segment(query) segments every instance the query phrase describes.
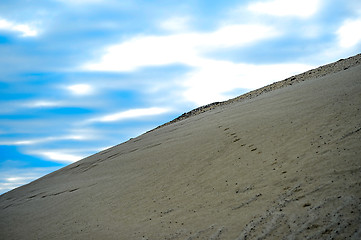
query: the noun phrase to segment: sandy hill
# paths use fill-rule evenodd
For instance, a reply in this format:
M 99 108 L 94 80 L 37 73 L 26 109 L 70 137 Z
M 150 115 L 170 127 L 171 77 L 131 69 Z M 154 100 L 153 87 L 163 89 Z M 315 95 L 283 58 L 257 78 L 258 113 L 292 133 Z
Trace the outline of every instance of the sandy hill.
M 0 196 L 0 239 L 322 239 L 361 239 L 361 56 L 358 55 L 290 78 L 223 103 L 211 104 L 186 114 L 171 123 L 70 165 L 26 185 Z

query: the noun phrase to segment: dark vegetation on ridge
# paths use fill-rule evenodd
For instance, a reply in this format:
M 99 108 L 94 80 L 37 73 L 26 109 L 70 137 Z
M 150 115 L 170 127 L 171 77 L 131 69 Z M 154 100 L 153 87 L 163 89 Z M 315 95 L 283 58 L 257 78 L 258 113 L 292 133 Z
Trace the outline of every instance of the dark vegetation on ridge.
M 354 66 L 361 64 L 361 53 L 354 56 L 350 57 L 346 59 L 341 59 L 336 62 L 325 65 L 319 67 L 305 72 L 288 78 L 249 92 L 231 99 L 225 101 L 219 102 L 214 102 L 194 109 L 188 112 L 184 113 L 180 116 L 171 121 L 159 126 L 151 131 L 188 118 L 195 115 L 211 110 L 220 106 L 226 105 L 230 104 L 234 102 L 238 102 L 242 101 L 246 99 L 251 99 L 260 95 L 264 93 L 268 92 L 288 86 L 299 82 L 324 76 L 330 74 L 345 70 Z

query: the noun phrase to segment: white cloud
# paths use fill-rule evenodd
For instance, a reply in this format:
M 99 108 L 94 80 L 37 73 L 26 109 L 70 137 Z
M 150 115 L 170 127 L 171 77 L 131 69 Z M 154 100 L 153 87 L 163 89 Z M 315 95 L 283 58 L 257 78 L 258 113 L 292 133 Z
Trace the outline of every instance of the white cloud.
M 22 37 L 34 37 L 38 35 L 38 31 L 30 26 L 26 24 L 18 24 L 4 19 L 0 19 L 0 30 L 4 30 L 18 32 L 20 33 Z
M 160 24 L 160 27 L 163 29 L 170 31 L 179 32 L 188 30 L 190 18 L 188 17 L 173 17 L 169 19 L 167 19 Z
M 62 100 L 56 100 L 38 99 L 26 101 L 10 101 L 6 103 L 6 109 L 0 109 L 0 112 L 10 112 L 23 111 L 23 108 L 52 108 L 73 107 L 86 108 L 90 107 L 101 106 L 102 102 L 101 101 L 93 102 L 86 100 L 88 99 L 74 101 L 74 100 L 70 98 Z M 71 93 L 72 94 L 80 96 L 93 94 L 96 88 L 98 90 L 100 89 L 92 86 L 86 86 L 84 87 L 71 85 L 73 86 L 60 86 L 61 89 Z M 115 89 L 111 86 L 100 86 L 104 88 L 107 87 L 110 89 Z
M 46 150 L 38 150 L 36 151 L 32 151 L 27 153 L 31 155 L 36 155 L 41 156 L 49 160 L 54 161 L 59 163 L 63 163 L 67 164 L 72 163 L 79 160 L 80 160 L 87 156 L 85 155 L 80 155 L 71 153 L 67 153 L 63 152 L 60 150 L 55 151 L 51 150 L 50 151 Z
M 9 168 L 1 169 L 0 172 L 0 194 L 4 193 L 10 190 L 20 186 L 28 183 L 57 169 L 56 167 L 47 168 L 45 167 L 43 168 L 24 168 L 20 169 L 14 168 L 7 169 Z
M 95 71 L 133 71 L 146 66 L 160 66 L 170 64 L 182 64 L 192 67 L 191 71 L 175 80 L 184 88 L 182 95 L 185 100 L 192 102 L 199 106 L 212 102 L 225 100 L 235 96 L 229 94 L 235 89 L 244 89 L 251 90 L 286 78 L 292 75 L 308 70 L 314 66 L 304 64 L 288 63 L 283 64 L 255 65 L 214 59 L 206 54 L 211 52 L 231 48 L 245 47 L 249 44 L 253 44 L 259 41 L 279 36 L 283 33 L 275 27 L 258 24 L 234 24 L 221 27 L 212 32 L 205 32 L 201 33 L 191 32 L 180 34 L 172 34 L 164 36 L 139 36 L 119 44 L 110 46 L 98 62 L 85 64 L 82 68 Z M 319 1 L 296 1 L 287 13 L 277 12 L 277 14 L 295 15 L 300 17 L 313 15 L 317 9 Z M 127 111 L 90 120 L 90 121 L 107 122 L 121 120 L 134 113 Z M 273 1 L 266 4 L 273 4 L 270 9 L 282 3 L 286 6 L 290 4 L 282 1 Z
M 134 38 L 119 44 L 108 47 L 104 54 L 98 62 L 94 63 L 88 63 L 82 66 L 82 69 L 96 71 L 133 71 L 146 66 L 157 66 L 180 63 L 190 66 L 197 66 L 199 62 L 203 59 L 202 54 L 209 51 L 227 47 L 238 47 L 261 40 L 273 37 L 279 34 L 276 29 L 262 25 L 255 25 L 241 24 L 239 25 L 229 25 L 221 28 L 213 32 L 207 33 L 194 33 L 176 34 L 164 36 L 142 36 Z
M 20 140 L 4 141 L 0 142 L 0 145 L 12 146 L 29 145 L 33 145 L 43 143 L 47 143 L 56 141 L 67 140 L 87 140 L 91 139 L 91 136 L 87 135 L 73 134 L 72 135 L 68 135 L 55 137 L 48 137 L 35 139 L 25 140 Z
M 57 1 L 65 4 L 74 5 L 79 5 L 90 4 L 101 3 L 105 3 L 107 1 L 109 2 L 109 0 L 58 0 Z
M 212 33 L 204 34 L 202 39 L 199 39 L 198 45 L 195 47 L 201 47 L 201 49 L 205 47 L 212 49 L 214 48 L 237 47 L 243 46 L 249 43 L 253 43 L 257 41 L 277 36 L 279 33 L 277 30 L 269 26 L 252 24 L 242 24 L 238 25 L 228 25 L 223 27 Z
M 32 177 L 26 176 L 27 177 L 21 176 L 17 176 L 13 177 L 5 178 L 6 181 L 10 183 L 14 183 L 25 182 L 31 179 L 32 179 Z
M 133 71 L 140 67 L 149 66 L 157 66 L 178 63 L 192 62 L 197 56 L 193 48 L 188 44 L 193 44 L 188 35 L 174 35 L 172 36 L 148 36 L 136 38 L 118 45 L 110 46 L 99 62 L 87 64 L 83 67 L 87 70 L 104 71 Z
M 282 17 L 289 16 L 293 16 L 297 17 L 306 18 L 314 15 L 318 11 L 320 4 L 320 0 L 273 0 L 269 1 L 261 1 L 252 3 L 248 6 L 248 10 L 257 13 L 270 15 Z
M 88 95 L 92 93 L 93 91 L 93 87 L 88 84 L 77 84 L 69 86 L 67 88 L 72 94 L 77 95 Z
M 91 119 L 87 122 L 110 122 L 119 121 L 127 119 L 144 117 L 148 116 L 159 115 L 171 111 L 167 108 L 151 107 L 153 108 L 147 108 L 133 109 L 116 113 L 107 115 L 102 117 Z
M 351 20 L 346 20 L 343 24 L 338 30 L 336 34 L 338 35 L 339 43 L 339 45 L 343 48 L 350 48 L 358 44 L 361 40 L 361 18 L 357 19 Z
M 66 105 L 62 102 L 56 101 L 40 100 L 37 100 L 39 101 L 35 101 L 29 102 L 24 104 L 25 107 L 36 108 L 41 108 L 54 107 L 58 107 Z
M 89 70 L 112 71 L 133 71 L 145 66 L 157 66 L 175 63 L 180 63 L 193 67 L 191 71 L 176 81 L 185 89 L 181 95 L 188 101 L 192 102 L 199 106 L 212 102 L 226 100 L 233 96 L 228 93 L 235 89 L 254 89 L 286 78 L 292 75 L 309 69 L 314 66 L 303 64 L 286 64 L 256 65 L 240 63 L 235 63 L 230 61 L 216 60 L 205 56 L 206 53 L 216 50 L 235 47 L 243 47 L 250 43 L 281 35 L 277 29 L 268 26 L 262 25 L 237 24 L 239 25 L 228 25 L 220 28 L 215 31 L 206 33 L 194 33 L 176 34 L 165 36 L 143 36 L 131 39 L 120 44 L 109 47 L 98 63 L 85 64 L 85 68 Z M 128 118 L 140 116 L 145 113 L 150 113 L 155 110 L 137 109 L 109 115 L 91 120 L 88 122 L 109 122 L 122 120 Z
M 16 141 L 6 141 L 0 142 L 0 145 L 6 145 L 10 146 L 15 145 L 30 145 L 42 142 L 43 141 L 35 140 L 18 140 Z
M 201 66 L 188 74 L 184 80 L 184 85 L 187 89 L 184 93 L 184 97 L 189 101 L 196 103 L 198 106 L 210 103 L 216 101 L 221 101 L 226 100 L 234 96 L 227 93 L 235 89 L 254 89 L 259 88 L 276 81 L 282 80 L 288 77 L 312 68 L 314 66 L 303 64 L 275 64 L 265 65 L 239 64 L 226 61 L 208 60 L 203 62 Z

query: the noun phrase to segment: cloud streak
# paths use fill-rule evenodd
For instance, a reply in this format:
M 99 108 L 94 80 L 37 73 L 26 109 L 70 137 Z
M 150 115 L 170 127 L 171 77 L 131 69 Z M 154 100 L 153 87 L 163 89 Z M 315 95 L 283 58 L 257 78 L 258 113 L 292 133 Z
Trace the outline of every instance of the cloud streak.
M 255 79 L 250 75 L 259 71 L 248 71 L 249 67 L 256 68 L 253 66 L 248 66 L 244 64 L 235 64 L 229 61 L 214 60 L 206 54 L 223 49 L 239 48 L 281 35 L 281 33 L 272 27 L 259 24 L 235 24 L 224 26 L 219 28 L 214 31 L 202 33 L 191 33 L 175 34 L 163 36 L 142 36 L 125 41 L 122 43 L 108 47 L 105 54 L 101 58 L 100 62 L 85 64 L 82 68 L 92 71 L 109 71 L 128 72 L 137 71 L 139 68 L 153 66 L 161 66 L 173 64 L 183 64 L 191 67 L 195 69 L 188 73 L 180 80 L 183 86 L 187 88 L 183 94 L 185 100 L 193 102 L 198 105 L 208 103 L 214 101 L 225 100 L 229 95 L 222 94 L 236 88 L 250 89 L 261 85 L 252 83 L 260 80 L 259 76 Z M 123 113 L 113 115 L 100 119 L 96 120 L 104 123 L 108 119 L 123 119 Z M 277 79 L 281 74 L 273 74 L 266 79 Z M 292 70 L 287 72 L 296 72 L 293 68 Z M 265 67 L 260 67 L 260 70 Z
M 307 18 L 313 16 L 319 10 L 320 0 L 295 0 L 291 1 L 287 0 L 273 0 L 271 1 L 260 1 L 252 3 L 248 6 L 248 10 L 256 13 L 270 15 L 280 17 L 296 17 Z
M 224 61 L 209 60 L 202 63 L 202 67 L 190 72 L 184 80 L 184 85 L 186 89 L 184 93 L 184 98 L 190 101 L 194 102 L 198 105 L 202 105 L 216 101 L 223 101 L 233 97 L 233 96 L 228 93 L 235 89 L 255 89 L 271 83 L 305 71 L 313 67 L 312 65 L 304 64 L 294 64 L 290 63 L 284 64 L 272 64 L 264 65 L 246 64 L 240 63 L 240 64 Z
M 0 169 L 0 194 L 4 193 L 10 190 L 30 182 L 48 173 L 56 170 L 58 168 L 54 167 L 43 167 L 39 168 L 26 168 L 22 169 L 16 168 L 10 168 Z
M 35 108 L 48 108 L 59 107 L 66 106 L 66 103 L 59 101 L 40 100 L 39 100 L 35 101 L 33 101 L 22 104 L 24 107 Z
M 162 36 L 140 36 L 126 41 L 122 43 L 107 47 L 105 53 L 101 56 L 99 60 L 94 63 L 87 63 L 80 67 L 82 69 L 92 71 L 114 71 L 123 72 L 134 71 L 142 67 L 151 66 L 158 66 L 174 64 L 182 64 L 190 66 L 198 66 L 200 61 L 204 60 L 203 54 L 217 49 L 224 48 L 239 47 L 279 35 L 277 30 L 267 26 L 252 24 L 240 24 L 238 25 L 231 25 L 220 28 L 215 31 L 207 33 L 191 33 L 177 34 Z
M 0 19 L 0 30 L 10 31 L 13 32 L 17 32 L 21 34 L 20 36 L 23 37 L 34 37 L 38 35 L 38 31 L 34 28 L 26 24 L 19 24 L 9 21 L 5 19 Z
M 87 95 L 91 94 L 94 90 L 89 84 L 74 84 L 76 85 L 71 85 L 66 88 L 73 94 L 76 95 Z
M 105 123 L 112 122 L 120 121 L 130 119 L 140 118 L 150 116 L 158 115 L 166 113 L 170 111 L 170 109 L 166 108 L 154 107 L 150 107 L 152 108 L 148 108 L 132 109 L 112 114 L 107 115 L 100 117 L 91 119 L 86 122 L 90 123 L 101 122 Z
M 356 29 L 361 29 L 361 17 L 357 19 L 347 19 L 338 30 L 337 33 L 339 39 L 339 43 L 342 48 L 350 48 L 355 46 L 359 43 L 361 42 L 361 31 L 357 31 Z
M 172 32 L 183 32 L 188 31 L 190 19 L 189 17 L 181 16 L 177 17 L 173 17 L 169 19 L 167 19 L 161 22 L 160 27 L 165 30 Z
M 60 151 L 44 150 L 39 150 L 35 151 L 32 151 L 28 153 L 30 154 L 40 156 L 55 162 L 60 163 L 69 164 L 82 159 L 83 158 L 87 156 L 88 155 L 81 155 L 69 153 L 64 153 L 64 150 Z
M 6 141 L 2 141 L 1 140 L 0 145 L 11 146 L 29 145 L 33 145 L 43 143 L 47 143 L 56 141 L 67 140 L 89 140 L 91 139 L 90 136 L 74 135 L 66 135 L 68 136 L 53 137 L 49 137 L 34 139 L 26 140 Z

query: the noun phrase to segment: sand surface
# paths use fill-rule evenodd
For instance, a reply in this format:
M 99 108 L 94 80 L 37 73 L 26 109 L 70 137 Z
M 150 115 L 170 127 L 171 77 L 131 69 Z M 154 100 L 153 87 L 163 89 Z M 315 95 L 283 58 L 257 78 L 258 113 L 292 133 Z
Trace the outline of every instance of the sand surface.
M 0 196 L 0 239 L 254 239 L 361 239 L 361 64 L 353 64 L 338 71 L 321 73 L 307 80 L 266 91 L 253 97 L 218 105 L 212 109 L 161 127 L 109 149 L 84 159 L 17 189 Z

